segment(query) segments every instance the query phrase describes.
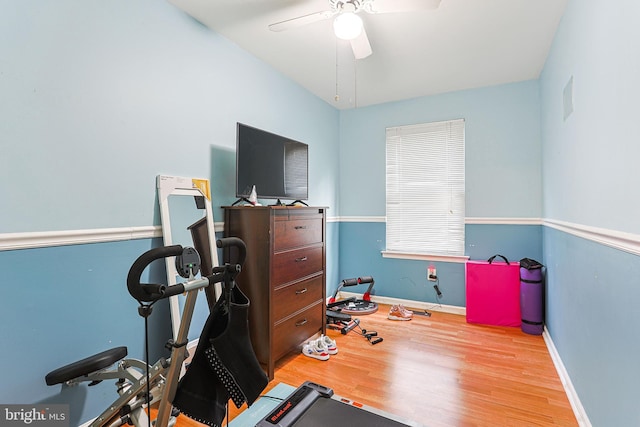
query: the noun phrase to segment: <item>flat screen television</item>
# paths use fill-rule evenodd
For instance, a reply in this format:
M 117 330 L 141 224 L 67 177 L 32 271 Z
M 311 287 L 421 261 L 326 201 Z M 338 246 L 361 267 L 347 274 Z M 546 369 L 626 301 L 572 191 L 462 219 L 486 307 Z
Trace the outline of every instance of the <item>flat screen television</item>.
M 277 199 L 276 204 L 282 204 L 281 198 L 297 202 L 301 202 L 308 199 L 308 145 L 303 143 L 237 122 L 236 167 L 236 195 L 239 199 L 237 203 L 248 198 L 255 184 L 258 199 Z

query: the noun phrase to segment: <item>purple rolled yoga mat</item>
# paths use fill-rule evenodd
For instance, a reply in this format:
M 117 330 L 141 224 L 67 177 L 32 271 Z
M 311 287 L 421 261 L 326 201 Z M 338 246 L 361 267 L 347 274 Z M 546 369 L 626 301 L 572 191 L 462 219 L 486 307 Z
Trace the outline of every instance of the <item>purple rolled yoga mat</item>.
M 544 288 L 543 280 L 542 265 L 538 265 L 528 268 L 520 267 L 520 292 L 521 328 L 524 333 L 535 335 L 540 335 L 543 333 L 544 321 L 544 296 L 543 292 Z

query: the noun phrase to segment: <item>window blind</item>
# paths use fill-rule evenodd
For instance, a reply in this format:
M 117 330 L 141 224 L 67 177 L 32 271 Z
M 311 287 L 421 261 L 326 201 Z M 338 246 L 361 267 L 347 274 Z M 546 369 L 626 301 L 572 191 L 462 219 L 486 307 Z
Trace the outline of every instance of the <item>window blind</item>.
M 386 132 L 386 239 L 387 251 L 448 255 L 464 255 L 465 182 L 464 119 L 388 128 Z

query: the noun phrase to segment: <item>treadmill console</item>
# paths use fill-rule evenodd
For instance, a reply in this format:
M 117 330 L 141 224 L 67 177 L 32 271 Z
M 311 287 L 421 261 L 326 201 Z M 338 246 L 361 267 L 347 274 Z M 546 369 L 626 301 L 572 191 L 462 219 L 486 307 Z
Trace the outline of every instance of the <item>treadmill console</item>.
M 332 389 L 315 383 L 307 381 L 299 387 L 290 395 L 274 410 L 256 425 L 256 427 L 287 427 L 293 425 L 307 410 L 318 398 L 329 398 L 334 394 Z

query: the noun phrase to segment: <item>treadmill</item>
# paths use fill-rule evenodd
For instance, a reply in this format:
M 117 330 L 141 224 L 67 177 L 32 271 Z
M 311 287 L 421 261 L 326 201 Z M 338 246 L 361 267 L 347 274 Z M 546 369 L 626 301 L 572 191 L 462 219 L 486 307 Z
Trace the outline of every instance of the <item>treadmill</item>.
M 255 427 L 318 427 L 322 426 L 333 427 L 351 427 L 359 425 L 369 427 L 423 427 L 422 425 L 341 397 L 334 395 L 333 389 L 308 381 L 299 387 L 292 393 L 278 406 L 259 422 Z

